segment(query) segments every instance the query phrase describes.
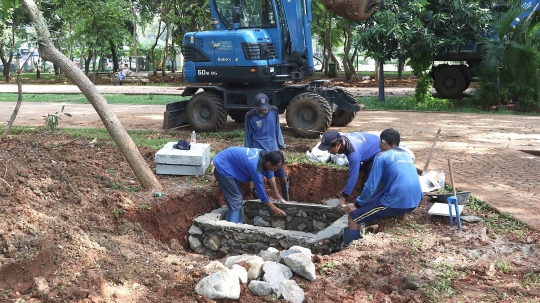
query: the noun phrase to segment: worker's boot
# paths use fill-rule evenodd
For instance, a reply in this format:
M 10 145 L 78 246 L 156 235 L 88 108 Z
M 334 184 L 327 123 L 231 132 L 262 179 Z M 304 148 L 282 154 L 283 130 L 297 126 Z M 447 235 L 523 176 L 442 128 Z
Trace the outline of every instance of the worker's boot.
M 289 185 L 289 181 L 288 181 L 284 184 L 285 183 L 281 183 L 281 194 L 283 198 L 285 201 L 289 201 L 289 191 L 288 193 Z
M 343 247 L 345 248 L 354 240 L 356 240 L 360 238 L 360 230 L 351 230 L 347 228 L 345 228 L 344 231 L 344 242 Z
M 238 223 L 242 224 L 243 222 L 242 218 L 242 214 L 241 210 L 236 210 L 238 211 L 227 211 L 226 215 L 225 216 L 225 220 L 234 223 Z

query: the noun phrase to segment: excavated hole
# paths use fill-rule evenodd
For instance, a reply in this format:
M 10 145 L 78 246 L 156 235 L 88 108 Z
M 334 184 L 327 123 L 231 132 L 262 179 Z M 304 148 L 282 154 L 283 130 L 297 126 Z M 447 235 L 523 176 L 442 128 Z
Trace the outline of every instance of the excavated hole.
M 341 170 L 307 164 L 296 164 L 285 167 L 290 180 L 289 200 L 299 203 L 275 204 L 287 213 L 287 218 L 278 218 L 273 216 L 267 206 L 259 202 L 251 201 L 250 183 L 240 184 L 246 201 L 243 207 L 245 224 L 234 224 L 223 220 L 226 209 L 222 193 L 216 183 L 188 191 L 183 196 L 168 196 L 150 210 L 134 209 L 126 213 L 127 220 L 140 223 L 143 229 L 160 241 L 174 247 L 178 247 L 177 243 L 185 249 L 192 249 L 197 252 L 215 256 L 228 254 L 257 253 L 270 247 L 278 249 L 287 249 L 292 246 L 299 245 L 310 248 L 314 253 L 327 254 L 341 249 L 341 231 L 346 225 L 346 215 L 333 213 L 330 207 L 324 204 L 328 199 L 335 198 L 347 181 L 348 173 L 346 169 Z M 358 196 L 358 192 L 353 192 L 352 197 Z M 270 187 L 266 190 L 271 193 Z
M 538 157 L 540 157 L 540 151 L 532 150 L 519 150 L 522 152 Z

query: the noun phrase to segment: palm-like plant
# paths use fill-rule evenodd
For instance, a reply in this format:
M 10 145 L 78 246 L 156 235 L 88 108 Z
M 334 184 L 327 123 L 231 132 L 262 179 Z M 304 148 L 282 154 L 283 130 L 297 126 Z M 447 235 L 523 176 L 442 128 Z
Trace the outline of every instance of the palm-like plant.
M 540 23 L 533 13 L 515 25 L 514 19 L 526 12 L 522 7 L 510 11 L 497 20 L 492 35 L 483 39 L 479 46 L 479 50 L 482 54 L 483 58 L 481 75 L 482 74 L 480 98 L 484 100 L 497 100 L 498 109 L 502 108 L 502 100 L 518 103 L 523 108 L 527 105 L 537 106 L 540 99 L 540 57 L 539 53 L 540 45 Z

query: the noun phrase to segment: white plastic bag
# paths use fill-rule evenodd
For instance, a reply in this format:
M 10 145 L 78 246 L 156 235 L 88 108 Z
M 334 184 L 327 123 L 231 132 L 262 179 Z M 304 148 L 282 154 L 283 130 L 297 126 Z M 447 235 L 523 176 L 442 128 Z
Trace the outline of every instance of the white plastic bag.
M 342 166 L 349 165 L 349 162 L 347 157 L 343 154 L 334 154 L 336 155 L 331 155 L 330 158 L 333 163 Z
M 432 170 L 425 174 L 419 177 L 421 188 L 423 193 L 434 191 L 440 189 L 438 174 L 436 171 Z
M 306 155 L 309 160 L 313 162 L 327 162 L 330 158 L 331 154 L 327 151 L 323 151 L 318 148 L 320 144 L 320 142 L 318 142 L 315 147 L 310 151 L 312 152 L 308 151 L 307 150 Z

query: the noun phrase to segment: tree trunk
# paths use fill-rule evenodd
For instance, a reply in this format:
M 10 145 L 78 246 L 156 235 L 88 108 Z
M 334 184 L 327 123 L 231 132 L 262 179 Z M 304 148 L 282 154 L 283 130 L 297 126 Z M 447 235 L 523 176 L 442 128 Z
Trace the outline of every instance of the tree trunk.
M 403 73 L 406 59 L 402 56 L 399 56 L 398 59 L 398 79 L 401 80 L 403 79 Z
M 89 46 L 88 53 L 88 58 L 85 59 L 85 65 L 84 67 L 86 76 L 88 76 L 89 75 L 90 63 L 93 56 L 93 49 L 90 47 Z
M 9 133 L 11 127 L 17 116 L 19 110 L 22 103 L 23 98 L 21 97 L 23 96 L 22 91 L 22 83 L 20 77 L 20 70 L 17 78 L 18 92 L 18 99 L 15 107 L 11 117 L 7 124 L 5 129 L 0 138 L 1 142 Z
M 118 62 L 118 56 L 117 49 L 113 42 L 114 41 L 109 41 L 109 43 L 111 47 L 112 58 L 113 64 L 113 72 L 118 72 L 120 69 Z
M 155 49 L 159 40 L 159 36 L 160 37 L 162 33 L 161 28 L 161 24 L 162 20 L 160 20 L 158 29 L 158 33 L 157 33 L 155 42 L 151 48 L 151 59 L 153 63 L 153 75 L 154 77 L 157 76 L 157 69 L 155 57 Z
M 379 81 L 379 60 L 375 60 L 375 64 L 374 79 L 376 79 L 376 81 Z
M 78 69 L 74 65 L 71 61 L 55 48 L 50 39 L 50 34 L 48 30 L 42 14 L 38 9 L 33 0 L 23 0 L 31 19 L 35 25 L 38 38 L 40 55 L 45 59 L 53 62 L 62 68 L 68 78 L 76 84 L 95 109 L 112 138 L 125 158 L 144 189 L 151 190 L 162 190 L 162 187 L 140 153 L 137 147 L 103 97 L 85 75 Z
M 169 35 L 169 28 L 170 22 L 171 21 L 167 20 L 165 28 L 166 32 L 165 47 L 164 47 L 162 63 L 162 76 L 165 77 L 166 75 L 166 67 L 168 55 L 168 51 L 169 43 L 168 45 Z
M 132 0 L 130 0 L 130 7 L 133 18 L 133 56 L 135 57 L 136 67 L 136 72 L 139 72 L 140 70 L 139 62 L 137 54 L 137 15 L 134 8 Z

